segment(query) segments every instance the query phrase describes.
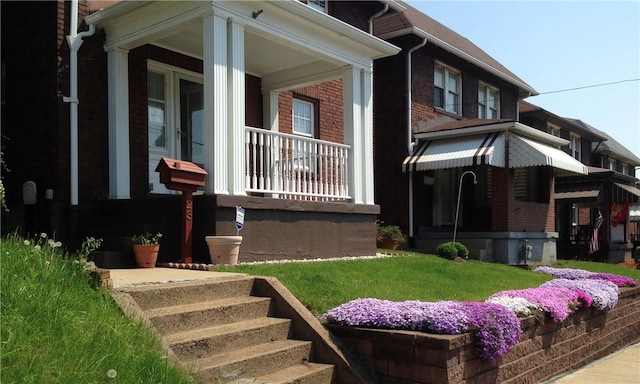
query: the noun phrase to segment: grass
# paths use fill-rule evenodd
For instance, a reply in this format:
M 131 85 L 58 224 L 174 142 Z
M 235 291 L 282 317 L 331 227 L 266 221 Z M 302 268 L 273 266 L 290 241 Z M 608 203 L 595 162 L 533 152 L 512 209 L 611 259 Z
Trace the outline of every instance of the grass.
M 64 254 L 57 246 L 51 247 L 42 238 L 28 244 L 18 236 L 9 236 L 0 242 L 0 295 L 1 300 L 0 335 L 0 383 L 192 383 L 188 373 L 168 363 L 157 339 L 142 323 L 127 318 L 105 290 L 93 288 L 94 283 L 80 263 L 74 262 L 82 256 Z M 334 307 L 356 298 L 372 297 L 397 301 L 414 299 L 426 301 L 448 300 L 483 301 L 490 295 L 501 290 L 535 287 L 552 277 L 504 265 L 480 262 L 458 263 L 433 256 L 414 253 L 404 253 L 402 257 L 301 263 L 219 266 L 218 270 L 276 277 L 317 316 Z M 559 266 L 625 275 L 640 281 L 640 271 L 609 264 L 568 261 L 562 261 Z
M 371 297 L 396 301 L 413 300 L 431 301 L 446 300 L 471 301 L 483 301 L 492 294 L 503 290 L 536 287 L 552 278 L 550 276 L 505 265 L 475 261 L 464 263 L 450 261 L 435 256 L 408 252 L 405 256 L 363 260 L 331 261 L 311 263 L 257 264 L 242 264 L 235 266 L 218 266 L 218 270 L 276 277 L 316 316 L 353 299 Z M 559 266 L 620 274 L 640 280 L 640 271 L 611 264 L 563 261 Z
M 42 249 L 37 250 L 33 241 L 28 244 L 16 236 L 10 236 L 1 240 L 0 269 L 1 318 L 0 381 L 7 384 L 16 383 L 192 383 L 188 374 L 167 362 L 158 341 L 143 324 L 126 318 L 105 290 L 92 288 L 91 279 L 80 263 L 74 262 L 75 257 L 64 254 L 59 248 L 53 248 L 40 238 L 38 242 Z

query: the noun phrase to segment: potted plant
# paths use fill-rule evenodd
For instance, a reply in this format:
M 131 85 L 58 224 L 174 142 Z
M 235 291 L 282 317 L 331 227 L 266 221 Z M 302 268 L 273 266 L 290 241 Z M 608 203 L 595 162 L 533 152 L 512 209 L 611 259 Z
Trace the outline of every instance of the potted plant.
M 396 250 L 405 240 L 404 236 L 401 231 L 399 226 L 393 225 L 385 225 L 381 222 L 377 222 L 377 236 L 376 234 L 377 246 L 379 248 L 391 249 Z
M 159 249 L 159 241 L 162 236 L 161 233 L 152 234 L 148 232 L 141 234 L 137 234 L 132 237 L 133 247 L 137 265 L 142 268 L 154 268 L 157 260 Z

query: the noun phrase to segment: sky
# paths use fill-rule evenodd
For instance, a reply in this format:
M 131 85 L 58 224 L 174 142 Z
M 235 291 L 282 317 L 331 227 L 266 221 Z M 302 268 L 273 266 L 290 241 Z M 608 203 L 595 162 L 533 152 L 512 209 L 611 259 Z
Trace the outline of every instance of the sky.
M 559 116 L 579 119 L 606 133 L 640 158 L 640 0 L 618 1 L 516 1 L 404 0 L 409 4 L 471 41 L 541 94 L 524 99 Z M 636 169 L 636 177 L 640 177 L 640 169 Z

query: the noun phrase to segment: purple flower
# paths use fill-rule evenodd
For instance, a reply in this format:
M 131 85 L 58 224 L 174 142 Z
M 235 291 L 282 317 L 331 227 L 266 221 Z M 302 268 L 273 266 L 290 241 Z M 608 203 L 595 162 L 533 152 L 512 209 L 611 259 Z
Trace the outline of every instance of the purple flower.
M 614 284 L 619 287 L 623 287 L 627 286 L 630 287 L 634 287 L 638 285 L 637 281 L 631 278 L 623 276 L 607 273 L 595 273 L 590 276 L 590 279 L 598 279 L 608 281 Z
M 541 285 L 541 287 L 551 287 L 564 288 L 583 293 L 589 296 L 592 302 L 591 305 L 600 310 L 610 310 L 617 305 L 619 289 L 614 283 L 608 281 L 596 279 L 573 280 L 565 279 L 554 279 Z
M 537 288 L 531 288 L 519 290 L 509 290 L 496 293 L 488 299 L 504 296 L 513 297 L 521 297 L 532 303 L 536 303 L 541 307 L 543 311 L 548 312 L 557 323 L 563 321 L 568 317 L 571 312 L 571 308 L 577 304 L 581 295 L 576 292 L 566 288 L 550 287 L 541 287 Z
M 563 268 L 556 268 L 545 266 L 540 266 L 533 271 L 537 272 L 547 274 L 560 279 L 568 279 L 572 280 L 583 279 L 596 279 L 609 281 L 620 287 L 626 287 L 624 286 L 634 287 L 638 285 L 637 281 L 631 278 L 623 276 L 607 273 L 596 273 L 579 269 Z
M 464 303 L 452 301 L 425 302 L 415 301 L 394 302 L 383 300 L 368 298 L 354 300 L 341 305 L 324 314 L 321 319 L 330 323 L 354 326 L 395 329 L 421 330 L 432 333 L 447 334 L 458 334 L 469 331 L 474 329 L 477 346 L 477 351 L 480 356 L 494 363 L 517 342 L 521 334 L 520 323 L 515 313 L 503 305 L 491 303 Z
M 511 348 L 517 344 L 522 333 L 519 320 L 513 311 L 500 304 L 484 302 L 465 302 L 465 311 L 470 323 L 473 327 L 476 344 L 476 353 L 482 358 L 488 360 L 491 364 L 495 365 L 500 357 L 508 352 Z

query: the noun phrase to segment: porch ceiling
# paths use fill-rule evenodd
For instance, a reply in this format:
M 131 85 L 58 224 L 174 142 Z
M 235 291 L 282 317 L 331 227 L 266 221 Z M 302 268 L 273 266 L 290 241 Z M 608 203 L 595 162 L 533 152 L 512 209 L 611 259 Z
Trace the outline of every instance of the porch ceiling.
M 105 44 L 107 49 L 120 48 L 129 50 L 149 43 L 197 58 L 203 59 L 203 18 L 213 14 L 244 26 L 244 72 L 263 78 L 263 87 L 271 90 L 298 86 L 340 76 L 345 67 L 352 65 L 361 68 L 370 68 L 373 59 L 399 53 L 400 48 L 314 9 L 298 1 L 175 1 L 151 1 L 147 2 L 120 2 L 86 17 L 85 21 L 105 30 L 107 40 Z

